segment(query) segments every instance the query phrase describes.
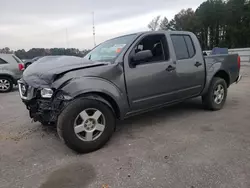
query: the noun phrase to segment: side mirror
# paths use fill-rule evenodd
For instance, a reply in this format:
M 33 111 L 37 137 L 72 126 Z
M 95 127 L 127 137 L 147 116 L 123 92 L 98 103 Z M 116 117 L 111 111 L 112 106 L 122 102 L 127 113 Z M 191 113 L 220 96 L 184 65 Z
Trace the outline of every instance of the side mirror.
M 141 63 L 143 63 L 144 59 L 145 61 L 153 57 L 153 55 L 151 51 L 152 50 L 144 50 L 142 51 L 141 51 L 137 53 L 133 56 L 131 60 L 133 65 L 135 66 Z

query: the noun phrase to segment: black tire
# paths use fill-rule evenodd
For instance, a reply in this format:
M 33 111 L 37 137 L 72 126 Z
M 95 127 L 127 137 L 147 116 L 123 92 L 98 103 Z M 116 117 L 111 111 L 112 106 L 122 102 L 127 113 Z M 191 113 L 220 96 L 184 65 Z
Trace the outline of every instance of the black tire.
M 0 92 L 8 92 L 12 91 L 13 87 L 14 83 L 13 85 L 13 80 L 11 78 L 3 76 L 0 76 L 0 80 L 3 79 L 1 80 L 6 80 L 9 84 L 9 88 L 6 90 L 1 90 L 0 88 Z
M 69 104 L 62 112 L 59 116 L 57 124 L 57 131 L 59 136 L 68 147 L 75 151 L 79 153 L 86 153 L 94 151 L 99 149 L 105 145 L 111 137 L 115 129 L 115 117 L 112 110 L 110 107 L 100 101 L 86 98 L 79 98 L 81 99 L 76 99 Z M 74 131 L 74 124 L 75 120 L 80 113 L 84 110 L 90 108 L 94 108 L 100 111 L 101 111 L 105 118 L 106 123 L 104 130 L 100 136 L 95 140 L 91 141 L 84 141 L 79 138 L 78 137 Z
M 214 77 L 212 81 L 211 82 L 210 86 L 207 93 L 203 96 L 202 97 L 202 101 L 205 108 L 209 110 L 216 111 L 222 109 L 226 101 L 227 95 L 227 85 L 226 81 L 222 78 L 218 77 Z M 224 96 L 222 100 L 219 104 L 216 103 L 214 97 L 214 92 L 218 85 L 221 85 L 223 87 L 224 91 Z

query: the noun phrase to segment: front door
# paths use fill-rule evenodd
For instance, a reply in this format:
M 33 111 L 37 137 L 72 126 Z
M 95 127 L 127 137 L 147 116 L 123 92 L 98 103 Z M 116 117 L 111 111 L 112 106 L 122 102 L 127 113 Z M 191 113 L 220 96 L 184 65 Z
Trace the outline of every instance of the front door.
M 133 111 L 141 110 L 160 105 L 167 103 L 175 99 L 175 95 L 173 93 L 174 89 L 174 83 L 176 78 L 175 65 L 170 59 L 169 55 L 168 46 L 166 38 L 164 34 L 145 34 L 138 39 L 125 56 L 124 66 L 125 72 L 125 76 L 127 89 L 129 102 L 131 107 Z M 141 51 L 144 51 L 149 49 L 152 53 L 153 57 L 144 61 L 139 64 L 135 66 L 131 66 L 131 56 Z

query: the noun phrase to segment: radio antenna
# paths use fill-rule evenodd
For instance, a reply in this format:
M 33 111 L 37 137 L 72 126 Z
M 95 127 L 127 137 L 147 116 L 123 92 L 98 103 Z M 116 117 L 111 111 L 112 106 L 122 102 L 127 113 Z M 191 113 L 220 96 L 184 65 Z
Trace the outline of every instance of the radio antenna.
M 95 17 L 94 12 L 92 12 L 92 16 L 93 28 L 93 36 L 94 48 L 96 45 L 95 32 L 95 19 L 94 15 Z

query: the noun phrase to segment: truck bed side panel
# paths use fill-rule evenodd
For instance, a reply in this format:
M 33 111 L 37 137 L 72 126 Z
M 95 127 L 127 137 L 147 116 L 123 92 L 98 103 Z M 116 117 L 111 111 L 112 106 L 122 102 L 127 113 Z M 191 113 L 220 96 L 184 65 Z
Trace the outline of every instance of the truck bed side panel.
M 229 55 L 215 55 L 207 56 L 205 57 L 206 71 L 207 69 L 206 83 L 205 87 L 202 93 L 202 94 L 206 93 L 212 80 L 216 73 L 220 72 L 218 71 L 223 71 L 227 73 L 229 76 L 229 82 L 230 84 L 234 83 L 239 75 L 239 70 L 237 62 L 238 54 L 231 54 Z

